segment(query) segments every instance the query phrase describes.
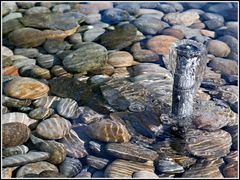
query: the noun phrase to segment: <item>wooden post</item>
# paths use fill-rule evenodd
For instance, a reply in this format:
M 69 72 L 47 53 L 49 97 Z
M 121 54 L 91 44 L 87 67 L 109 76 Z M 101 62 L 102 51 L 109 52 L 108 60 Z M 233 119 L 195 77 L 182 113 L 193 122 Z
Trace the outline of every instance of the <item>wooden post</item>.
M 174 76 L 174 80 L 172 100 L 172 114 L 178 118 L 182 118 L 189 117 L 192 115 L 194 99 L 195 94 L 201 83 L 204 71 L 205 71 L 207 60 L 207 52 L 205 46 L 202 44 L 192 40 L 182 40 L 173 45 L 170 49 L 170 55 L 169 57 L 171 69 Z

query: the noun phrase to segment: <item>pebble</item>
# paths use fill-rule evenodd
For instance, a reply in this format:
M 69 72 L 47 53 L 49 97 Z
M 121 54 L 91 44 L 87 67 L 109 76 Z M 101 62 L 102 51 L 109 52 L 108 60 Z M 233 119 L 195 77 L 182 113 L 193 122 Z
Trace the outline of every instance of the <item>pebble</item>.
M 181 40 L 182 39 L 184 38 L 184 34 L 181 30 L 177 29 L 167 28 L 162 31 L 161 32 L 162 35 L 166 35 L 176 37 L 176 38 Z
M 133 61 L 133 56 L 129 53 L 125 51 L 115 51 L 117 52 L 110 53 L 108 56 L 108 63 L 114 67 L 125 67 L 132 66 L 134 62 Z
M 27 114 L 19 112 L 8 112 L 10 113 L 6 113 L 2 115 L 2 124 L 13 123 L 13 122 L 25 124 L 27 126 L 31 125 L 32 124 L 36 123 L 36 120 L 32 119 L 27 116 Z
M 133 56 L 136 61 L 141 62 L 156 62 L 160 60 L 159 55 L 150 50 L 141 49 L 143 50 L 138 50 L 133 52 Z
M 173 161 L 167 160 L 158 160 L 157 163 L 156 167 L 160 172 L 165 173 L 171 173 L 169 174 L 174 173 L 174 174 L 177 173 L 183 173 L 184 171 L 183 167 Z
M 112 155 L 118 158 L 134 161 L 143 162 L 145 162 L 149 160 L 154 161 L 158 156 L 157 152 L 154 151 L 137 145 L 129 143 L 110 143 L 106 145 L 106 151 Z
M 39 79 L 51 79 L 51 75 L 49 70 L 45 68 L 42 68 L 38 66 L 33 66 L 30 73 L 31 73 L 31 76 Z
M 101 14 L 90 14 L 86 16 L 85 21 L 87 24 L 95 24 L 99 22 L 100 22 L 101 18 Z
M 47 94 L 49 90 L 49 87 L 46 85 L 32 78 L 21 77 L 13 80 L 8 83 L 4 89 L 4 93 L 8 96 L 19 99 L 30 99 L 32 100 L 37 99 Z
M 76 101 L 69 98 L 64 98 L 60 100 L 58 104 L 56 109 L 57 109 L 58 114 L 66 118 L 73 119 L 75 119 L 79 117 L 80 113 L 79 108 L 78 110 L 78 105 Z
M 35 4 L 35 2 L 17 2 L 17 6 L 20 8 L 27 9 L 32 8 Z
M 177 13 L 173 12 L 175 13 L 170 13 L 166 14 L 163 18 L 164 21 L 172 25 L 178 25 L 178 24 L 182 25 L 189 26 L 191 25 L 199 19 L 199 14 L 195 12 L 181 12 L 183 13 L 175 12 Z
M 29 148 L 27 146 L 23 145 L 19 145 L 19 146 L 4 148 L 2 149 L 2 153 L 3 157 L 7 157 L 20 154 L 26 154 L 29 150 Z
M 2 125 L 3 131 L 2 135 L 3 139 L 3 147 L 12 147 L 16 146 L 21 145 L 26 142 L 29 138 L 31 131 L 25 124 L 17 122 L 12 122 L 10 123 L 6 123 Z
M 68 4 L 57 4 L 59 5 L 55 5 L 52 10 L 52 12 L 57 13 L 63 13 L 68 11 L 71 10 L 71 6 Z
M 66 41 L 51 39 L 47 40 L 43 45 L 44 49 L 49 53 L 52 54 L 54 54 L 58 52 L 62 51 L 67 48 L 68 44 L 69 45 Z
M 238 132 L 238 126 L 236 125 L 231 125 L 233 126 L 229 126 L 225 127 L 225 130 L 229 133 L 231 134 L 232 140 L 232 144 L 231 149 L 233 150 L 237 150 L 238 148 L 238 135 L 237 130 Z
M 45 96 L 47 97 L 43 97 L 33 101 L 33 105 L 36 107 L 39 107 L 56 109 L 58 103 L 61 99 L 60 97 L 54 96 Z
M 154 52 L 161 55 L 167 56 L 169 54 L 169 50 L 170 46 L 178 40 L 178 39 L 172 36 L 164 35 L 159 35 L 157 36 L 156 36 L 148 40 L 147 45 L 148 48 Z
M 17 67 L 13 66 L 5 66 L 3 69 L 3 75 L 8 76 L 8 75 L 11 76 L 19 76 L 18 69 Z
M 143 171 L 138 171 L 134 173 L 133 174 L 132 178 L 138 178 L 143 179 L 141 178 L 147 179 L 151 179 L 160 178 L 153 172 L 152 172 L 141 170 Z
M 140 5 L 138 3 L 124 2 L 120 2 L 122 3 L 118 3 L 115 7 L 116 8 L 126 10 L 129 14 L 133 15 L 137 15 L 139 13 Z
M 142 16 L 138 18 L 132 23 L 137 27 L 138 30 L 144 34 L 156 35 L 154 34 L 156 34 L 164 28 L 164 25 L 161 20 L 158 19 L 154 17 L 144 16 Z
M 125 21 L 129 20 L 130 15 L 129 14 L 126 10 L 124 10 L 116 8 L 113 8 L 105 10 L 102 14 L 102 18 L 101 20 L 106 23 L 111 24 L 117 24 L 123 21 Z
M 108 159 L 96 157 L 94 156 L 89 155 L 86 157 L 86 161 L 88 165 L 94 168 L 99 170 L 103 169 L 108 165 L 109 161 Z
M 139 171 L 145 171 L 154 172 L 153 166 L 153 162 L 151 161 L 145 162 L 147 163 L 142 163 L 138 162 L 130 161 L 119 159 L 117 159 L 107 166 L 104 173 L 105 177 L 112 178 L 131 178 L 133 173 Z
M 230 51 L 230 50 L 229 46 L 225 43 L 221 41 L 217 40 L 213 40 L 209 41 L 209 42 L 207 46 L 208 52 L 214 55 L 214 56 L 221 57 L 225 57 L 229 55 Z
M 51 69 L 51 73 L 55 76 L 60 77 L 61 76 L 72 77 L 72 75 L 65 70 L 62 66 L 58 65 L 54 65 Z
M 64 143 L 65 149 L 66 147 L 67 156 L 75 158 L 81 158 L 85 157 L 88 153 L 85 148 L 85 143 L 84 139 L 80 138 L 76 132 L 72 129 L 71 129 L 69 133 L 64 136 L 63 138 L 59 140 L 63 145 Z
M 157 4 L 156 10 L 157 9 L 165 13 L 166 14 L 176 12 L 176 9 L 174 8 L 175 7 L 170 4 L 162 4 L 158 3 L 160 4 Z
M 16 177 L 21 178 L 28 174 L 38 174 L 38 175 L 42 172 L 48 170 L 55 171 L 53 172 L 58 172 L 58 170 L 56 166 L 48 162 L 44 161 L 41 161 L 37 162 L 29 163 L 21 167 L 17 172 Z
M 238 74 L 237 62 L 229 59 L 221 58 L 215 57 L 217 58 L 215 58 L 209 62 L 209 67 L 210 67 L 216 72 L 220 72 L 221 74 L 236 75 Z
M 95 122 L 89 125 L 88 127 L 88 131 L 87 131 L 92 138 L 95 139 L 105 142 L 127 142 L 129 141 L 131 137 L 128 131 L 125 126 L 118 122 L 115 122 L 108 119 L 102 119 L 101 121 Z
M 44 152 L 48 152 L 50 157 L 46 160 L 52 164 L 56 165 L 61 163 L 65 160 L 66 156 L 66 149 L 64 145 L 64 144 L 54 141 L 45 141 L 39 144 L 38 145 L 39 149 Z
M 4 2 L 2 8 L 3 6 L 2 11 L 3 9 L 2 15 L 4 16 L 12 12 L 15 12 L 18 8 L 16 2 Z
M 105 33 L 100 36 L 100 43 L 108 49 L 111 49 L 120 50 L 127 47 L 132 44 L 132 43 L 135 39 L 137 35 L 137 29 L 134 25 L 130 24 L 123 24 L 115 29 L 115 30 Z
M 78 44 L 82 43 L 82 37 L 81 33 L 76 33 L 70 36 L 69 37 L 69 42 L 72 44 Z
M 50 108 L 47 108 L 42 107 L 34 109 L 31 111 L 30 110 L 29 117 L 33 119 L 40 120 L 46 119 L 54 113 L 54 110 Z
M 80 160 L 73 158 L 66 157 L 66 159 L 59 165 L 59 169 L 60 173 L 61 173 L 66 176 L 69 177 L 74 177 L 78 174 L 79 174 L 82 169 L 82 165 L 80 161 Z
M 50 9 L 46 7 L 40 6 L 38 7 L 34 7 L 30 8 L 25 11 L 25 15 L 31 15 L 46 14 L 51 13 Z
M 238 175 L 238 165 L 237 161 L 235 161 L 230 163 L 229 162 L 226 166 L 225 164 L 223 171 L 224 177 L 229 178 L 236 178 Z
M 59 139 L 63 138 L 66 134 L 68 134 L 71 128 L 71 123 L 67 120 L 63 118 L 49 118 L 39 123 L 36 129 L 37 133 L 42 137 L 46 139 Z M 51 129 L 50 131 L 48 130 Z
M 184 34 L 185 38 L 189 39 L 194 37 L 198 37 L 200 36 L 201 38 L 201 34 L 199 29 L 195 29 L 187 27 L 183 25 L 174 25 L 173 24 L 172 29 L 176 29 L 181 30 Z
M 72 72 L 83 72 L 98 68 L 99 67 L 106 63 L 107 57 L 107 52 L 106 48 L 98 44 L 91 42 L 87 42 L 89 43 L 82 43 L 77 50 L 76 50 L 65 57 L 62 63 L 66 69 Z
M 84 32 L 83 40 L 86 42 L 90 42 L 99 40 L 99 37 L 106 32 L 105 31 L 105 30 L 101 28 L 93 28 L 95 29 L 91 29 Z
M 227 27 L 223 26 L 223 27 L 216 29 L 215 31 L 218 36 L 230 35 L 236 38 L 238 38 L 238 34 L 237 36 L 238 31 L 236 27 Z
M 11 58 L 13 62 L 13 66 L 14 66 L 21 70 L 20 68 L 24 67 L 25 66 L 34 66 L 36 64 L 36 60 L 35 59 L 31 59 L 24 56 L 19 55 L 15 55 L 11 57 Z
M 2 22 L 4 23 L 10 20 L 20 18 L 22 17 L 22 14 L 21 13 L 13 12 L 15 13 L 11 13 L 3 17 Z
M 20 28 L 22 29 L 17 29 L 10 33 L 9 35 L 9 39 L 12 44 L 18 47 L 24 48 L 28 48 L 35 47 L 39 46 L 45 42 L 46 38 L 45 34 L 41 31 L 37 29 L 31 28 Z M 28 34 L 28 37 L 26 38 L 25 34 Z
M 55 178 L 65 178 L 67 177 L 55 171 L 51 170 L 46 170 L 42 171 L 39 175 L 39 177 L 48 178 L 50 177 Z
M 43 68 L 51 68 L 56 62 L 56 58 L 52 55 L 49 54 L 45 55 L 46 54 L 43 54 L 39 55 L 36 59 L 36 60 L 39 66 L 41 66 Z
M 234 37 L 230 35 L 225 35 L 217 39 L 225 43 L 230 47 L 231 51 L 229 55 L 228 54 L 228 58 L 235 60 L 237 60 L 237 58 L 236 58 L 238 55 L 237 44 L 238 46 L 238 40 Z
M 30 58 L 36 58 L 39 54 L 39 50 L 35 48 L 15 48 L 14 50 L 14 54 L 16 55 L 20 55 Z
M 81 112 L 79 117 L 80 121 L 84 123 L 85 124 L 89 124 L 93 122 L 97 121 L 104 117 L 103 115 L 98 113 L 92 109 L 87 106 L 83 106 L 79 107 L 80 112 Z
M 221 130 L 219 130 L 211 132 L 200 130 L 193 130 L 195 131 L 191 131 L 187 132 L 186 138 L 187 148 L 188 151 L 195 156 L 207 158 L 208 157 L 223 157 L 227 155 L 230 151 L 230 148 L 232 144 L 232 140 L 231 136 L 228 132 Z
M 45 160 L 49 158 L 49 154 L 45 152 L 37 152 L 31 151 L 26 154 L 21 154 L 8 157 L 4 158 L 2 161 L 2 166 L 4 167 L 8 167 L 21 166 L 30 163 L 41 161 Z
M 24 26 L 20 23 L 18 19 L 12 19 L 8 21 L 3 23 L 3 29 L 2 31 L 4 35 L 9 33 L 17 29 L 23 28 Z
M 2 176 L 0 177 L 7 179 L 8 179 L 12 178 L 12 174 L 14 169 L 9 167 L 7 168 L 2 168 Z

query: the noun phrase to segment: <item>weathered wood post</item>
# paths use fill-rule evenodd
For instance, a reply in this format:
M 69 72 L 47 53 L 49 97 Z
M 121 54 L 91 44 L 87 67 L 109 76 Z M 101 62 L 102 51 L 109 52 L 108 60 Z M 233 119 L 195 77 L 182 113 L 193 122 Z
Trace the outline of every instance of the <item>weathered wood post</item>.
M 169 57 L 171 69 L 174 76 L 173 92 L 172 99 L 172 114 L 179 118 L 186 118 L 191 116 L 193 109 L 194 98 L 195 94 L 201 83 L 206 66 L 207 62 L 207 52 L 205 46 L 202 44 L 192 40 L 182 40 L 174 44 L 170 49 L 170 53 Z

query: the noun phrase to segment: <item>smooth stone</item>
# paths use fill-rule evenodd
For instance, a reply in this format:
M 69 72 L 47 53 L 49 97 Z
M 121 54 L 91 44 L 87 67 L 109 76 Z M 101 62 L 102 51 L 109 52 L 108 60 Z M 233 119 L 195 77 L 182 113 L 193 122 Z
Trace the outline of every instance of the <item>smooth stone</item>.
M 75 178 L 91 178 L 92 176 L 92 174 L 90 172 L 82 171 L 77 175 L 76 174 Z
M 146 16 L 142 16 L 138 18 L 132 23 L 138 28 L 138 30 L 144 34 L 156 35 L 154 34 L 156 34 L 164 28 L 164 25 L 161 20 L 158 19 L 153 17 Z
M 191 25 L 199 19 L 199 14 L 195 12 L 183 12 L 181 13 L 178 12 L 174 13 L 170 13 L 166 14 L 163 18 L 164 21 L 172 25 L 178 25 L 178 24 L 182 25 L 189 26 Z
M 63 175 L 58 172 L 51 170 L 46 170 L 42 171 L 39 175 L 39 177 L 48 178 L 65 178 L 67 177 Z
M 238 151 L 231 151 L 225 158 L 224 156 L 224 161 L 228 163 L 236 161 L 238 161 Z
M 85 21 L 87 24 L 95 24 L 99 22 L 100 22 L 101 18 L 101 14 L 90 14 L 86 16 Z
M 8 20 L 7 22 L 4 22 L 2 26 L 3 26 L 3 30 L 2 31 L 4 35 L 9 33 L 17 29 L 23 28 L 24 26 L 20 23 L 18 19 L 10 19 L 12 20 Z
M 230 134 L 232 138 L 232 143 L 231 150 L 237 150 L 238 148 L 238 135 L 237 130 L 238 132 L 238 127 L 237 125 L 233 125 L 231 126 L 225 127 L 225 129 L 229 134 L 230 132 Z
M 18 69 L 17 67 L 13 66 L 7 66 L 3 68 L 3 75 L 8 76 L 19 76 Z
M 154 172 L 153 162 L 151 161 L 145 162 L 147 163 L 142 163 L 138 162 L 130 161 L 119 159 L 117 159 L 107 166 L 104 173 L 105 177 L 112 178 L 131 178 L 133 173 L 136 172 L 141 171 L 145 171 Z
M 221 130 L 219 130 L 211 132 L 200 130 L 189 130 L 191 131 L 187 132 L 186 139 L 186 147 L 189 152 L 194 155 L 194 156 L 207 158 L 208 157 L 223 157 L 227 155 L 230 151 L 230 148 L 232 144 L 232 140 L 231 136 L 228 132 Z
M 184 172 L 184 171 L 183 167 L 173 161 L 167 160 L 158 160 L 157 163 L 156 167 L 160 172 L 165 173 L 180 173 Z
M 12 147 L 16 146 L 21 145 L 27 141 L 29 139 L 31 131 L 25 124 L 17 122 L 10 122 L 12 123 L 7 123 L 2 125 L 3 129 L 2 134 L 3 143 L 3 147 Z
M 178 39 L 172 36 L 163 35 L 159 35 L 157 36 L 156 36 L 148 40 L 147 45 L 148 48 L 154 52 L 161 55 L 167 56 L 169 54 L 169 50 L 170 46 L 178 40 Z
M 36 80 L 32 78 L 21 77 L 23 78 L 18 78 L 13 80 L 8 83 L 4 89 L 4 93 L 8 96 L 19 99 L 30 99 L 32 100 L 37 99 L 47 94 L 49 90 L 49 87 L 46 85 L 37 80 Z
M 203 23 L 201 22 L 198 22 L 194 23 L 190 26 L 188 27 L 195 29 L 205 29 L 206 27 L 207 26 Z
M 23 145 L 19 145 L 19 146 L 4 148 L 2 149 L 2 153 L 3 157 L 7 157 L 20 154 L 26 154 L 29 150 L 29 148 L 27 146 Z
M 2 6 L 3 8 L 2 7 L 3 12 L 2 10 L 2 16 L 4 16 L 12 12 L 15 12 L 18 8 L 16 2 L 3 2 Z
M 6 113 L 2 115 L 2 124 L 10 123 L 15 122 L 22 123 L 26 125 L 27 126 L 28 126 L 37 122 L 37 121 L 28 117 L 27 114 L 19 112 L 8 112 L 10 113 Z
M 43 45 L 44 48 L 48 53 L 53 54 L 64 50 L 65 49 L 66 49 L 69 44 L 65 41 L 59 40 L 49 39 L 51 40 L 47 40 Z
M 215 37 L 215 33 L 216 32 L 212 31 L 201 29 L 200 32 L 203 36 L 205 36 L 213 38 Z
M 172 26 L 172 29 L 176 29 L 181 30 L 184 34 L 185 38 L 189 39 L 195 37 L 201 36 L 200 30 L 198 29 L 193 29 L 183 25 L 176 25 Z
M 36 129 L 37 133 L 42 137 L 46 139 L 59 139 L 63 138 L 66 134 L 68 134 L 70 130 L 72 125 L 71 124 L 69 121 L 63 118 L 49 118 L 39 123 Z M 50 131 L 48 130 L 51 129 Z
M 61 99 L 57 106 L 57 110 L 58 114 L 59 114 L 64 117 L 67 118 L 71 119 L 75 119 L 79 117 L 80 113 L 80 111 L 78 109 L 78 105 L 76 101 L 72 99 L 68 98 L 65 98 Z
M 44 14 L 51 13 L 50 9 L 46 7 L 41 6 L 38 6 L 30 8 L 25 11 L 25 15 L 33 15 Z
M 225 35 L 217 39 L 225 43 L 230 47 L 231 51 L 229 55 L 228 56 L 228 57 L 233 53 L 237 55 L 238 54 L 238 50 L 237 48 L 238 40 L 234 37 L 229 35 Z M 238 59 L 233 59 L 236 60 Z
M 16 55 L 20 55 L 30 58 L 34 58 L 38 56 L 39 54 L 39 50 L 35 48 L 17 48 L 15 49 L 14 50 L 14 54 Z
M 59 165 L 59 169 L 60 173 L 68 177 L 74 177 L 78 174 L 79 174 L 82 169 L 82 165 L 80 161 L 80 160 L 73 158 L 66 157 L 66 159 Z
M 58 172 L 58 170 L 56 166 L 48 162 L 44 161 L 38 161 L 40 162 L 29 163 L 23 166 L 17 171 L 16 176 L 16 177 L 21 178 L 28 174 L 32 173 L 35 174 L 39 174 L 44 171 L 49 170 L 56 172 Z
M 204 21 L 205 26 L 206 24 L 207 29 L 212 30 L 214 30 L 223 26 L 224 26 L 224 23 L 221 21 L 219 21 L 215 19 L 211 20 Z
M 92 109 L 87 106 L 81 106 L 80 108 L 79 106 L 80 114 L 80 115 L 78 119 L 85 124 L 89 124 L 93 122 L 97 121 L 104 117 L 103 115 L 98 113 Z
M 225 126 L 229 123 L 226 117 L 224 116 L 218 115 L 213 112 L 211 113 L 202 113 L 201 115 L 197 116 L 192 119 L 193 124 L 197 127 L 196 128 L 210 131 L 214 131 L 220 129 Z
M 215 30 L 216 34 L 219 36 L 230 35 L 236 38 L 238 38 L 238 29 L 235 27 L 224 27 L 226 26 L 219 28 Z
M 139 13 L 140 5 L 136 3 L 126 2 L 122 2 L 118 3 L 115 7 L 116 8 L 126 10 L 129 14 L 136 15 Z
M 35 2 L 17 2 L 17 5 L 19 8 L 28 9 L 34 6 L 35 4 Z
M 213 165 L 209 164 L 206 165 L 204 164 L 199 163 L 193 166 L 189 169 L 184 172 L 182 176 L 182 177 L 187 178 L 221 178 L 222 180 L 223 176 L 220 171 L 218 166 L 214 164 Z
M 106 145 L 106 151 L 112 155 L 118 158 L 135 161 L 141 162 L 145 162 L 149 160 L 150 160 L 154 161 L 158 156 L 157 152 L 154 151 L 137 145 L 129 143 L 110 143 Z
M 209 67 L 210 67 L 216 72 L 220 72 L 222 74 L 234 75 L 238 75 L 238 70 L 237 66 L 238 68 L 237 62 L 229 59 L 219 58 L 217 57 L 215 58 L 209 62 Z
M 84 32 L 83 40 L 86 42 L 88 42 L 97 41 L 101 35 L 105 33 L 105 29 L 99 28 L 93 28 L 95 29 L 91 29 Z
M 74 51 L 65 57 L 63 61 L 63 64 L 66 69 L 72 72 L 83 72 L 98 68 L 99 67 L 103 66 L 104 63 L 105 65 L 107 58 L 107 52 L 106 48 L 98 44 L 91 42 L 87 42 L 89 43 L 82 43 L 77 50 Z
M 95 122 L 89 125 L 88 126 L 87 132 L 91 138 L 99 140 L 105 142 L 127 142 L 130 140 L 131 136 L 128 131 L 124 125 L 118 122 L 115 122 L 111 120 L 107 119 L 102 119 L 102 120 Z
M 54 96 L 45 96 L 47 97 L 43 97 L 33 101 L 33 105 L 36 107 L 50 108 L 55 109 L 56 109 L 58 103 L 61 99 L 60 97 Z
M 39 46 L 45 42 L 46 38 L 44 32 L 37 29 L 29 28 L 23 28 L 15 30 L 9 34 L 9 39 L 12 44 L 18 47 L 24 48 L 28 48 L 35 47 Z M 27 34 L 28 34 L 28 37 L 24 36 Z
M 225 178 L 236 178 L 238 175 L 238 165 L 237 161 L 233 161 L 235 162 L 228 163 L 224 166 L 223 170 L 223 174 Z
M 184 38 L 184 34 L 181 30 L 177 29 L 167 28 L 162 31 L 161 32 L 162 35 L 166 35 L 176 37 L 176 38 L 181 40 L 182 39 Z
M 163 4 L 159 3 L 156 8 L 157 9 L 161 11 L 166 14 L 176 12 L 176 11 L 175 7 L 170 4 Z
M 51 68 L 51 72 L 54 76 L 59 77 L 61 76 L 72 77 L 72 74 L 68 73 L 61 65 L 55 65 Z
M 102 14 L 102 18 L 101 21 L 109 24 L 117 24 L 123 21 L 127 21 L 130 17 L 130 16 L 126 10 L 124 10 L 116 8 L 106 9 Z
M 164 13 L 158 10 L 154 9 L 141 8 L 139 11 L 139 15 L 145 15 L 152 14 L 152 15 L 156 14 L 156 16 L 160 16 L 163 17 L 164 15 Z
M 15 13 L 11 13 L 3 17 L 2 22 L 4 23 L 10 20 L 20 18 L 22 17 L 22 14 L 21 13 L 13 12 Z
M 58 141 L 65 145 L 67 156 L 75 158 L 82 158 L 89 154 L 88 153 L 85 148 L 85 140 L 83 138 L 79 137 L 77 133 L 76 133 L 72 128 L 68 134 L 67 134 L 61 139 Z
M 1 110 L 2 114 L 5 114 L 9 112 L 8 108 L 7 107 L 3 105 L 2 108 L 2 112 Z
M 66 149 L 64 145 L 64 144 L 54 141 L 45 141 L 39 144 L 38 145 L 38 146 L 41 151 L 48 152 L 50 157 L 46 160 L 52 164 L 59 164 L 63 162 L 66 157 Z
M 20 21 L 27 27 L 37 28 L 42 29 L 48 29 L 57 30 L 55 29 L 62 30 L 67 30 L 72 29 L 78 26 L 78 22 L 76 21 L 81 21 L 85 18 L 83 14 L 76 12 L 74 13 L 52 13 L 54 14 L 47 13 L 43 13 L 45 14 L 40 13 L 36 15 L 32 16 L 33 15 L 25 15 L 24 17 L 20 18 Z
M 89 78 L 88 81 L 92 88 L 93 86 L 93 88 L 96 87 L 100 87 L 98 86 L 109 80 L 110 78 L 110 76 L 106 75 L 102 74 L 104 75 L 95 75 Z
M 91 73 L 98 75 L 106 75 L 111 76 L 114 72 L 115 68 L 111 65 L 107 63 L 106 64 L 99 68 L 89 72 L 93 72 Z
M 82 37 L 81 33 L 76 33 L 70 36 L 69 37 L 69 42 L 72 44 L 78 44 L 82 43 Z
M 212 40 L 208 42 L 207 46 L 208 52 L 214 55 L 214 56 L 221 57 L 227 57 L 229 55 L 230 51 L 230 50 L 229 46 L 225 43 L 221 41 L 217 40 Z
M 103 169 L 108 165 L 109 161 L 108 159 L 96 157 L 94 156 L 89 155 L 86 157 L 86 161 L 88 165 L 94 168 L 99 170 Z
M 13 156 L 7 157 L 2 160 L 2 166 L 4 167 L 8 167 L 21 166 L 30 163 L 41 161 L 45 160 L 49 158 L 49 153 L 43 152 L 37 152 L 31 151 L 26 154 L 15 155 Z
M 157 7 L 159 3 L 160 2 L 139 2 L 140 7 L 143 8 L 149 9 L 153 9 L 157 8 Z
M 19 69 L 25 66 L 30 66 L 30 65 L 34 66 L 36 64 L 36 60 L 35 59 L 31 59 L 21 55 L 15 55 L 11 57 L 13 61 L 13 66 L 17 67 Z
M 37 66 L 32 66 L 31 72 L 31 76 L 39 79 L 51 79 L 51 75 L 49 70 L 45 68 L 42 68 L 36 65 Z
M 114 67 L 125 67 L 132 66 L 133 64 L 133 56 L 129 53 L 125 51 L 115 51 L 117 52 L 110 53 L 108 56 L 108 63 L 112 65 Z
M 95 171 L 92 176 L 92 178 L 104 178 L 104 171 Z
M 43 68 L 50 68 L 56 63 L 56 59 L 53 55 L 47 54 L 48 55 L 42 54 L 40 55 L 36 58 L 37 64 Z
M 151 50 L 141 49 L 143 50 L 138 50 L 133 52 L 133 56 L 136 61 L 141 62 L 155 62 L 160 60 L 159 55 L 158 55 L 152 51 Z
M 54 113 L 54 110 L 50 108 L 40 107 L 35 109 L 34 108 L 31 112 L 30 110 L 29 117 L 33 119 L 40 120 L 46 119 Z
M 201 14 L 201 18 L 203 21 L 212 20 L 217 20 L 223 22 L 224 22 L 224 17 L 220 15 L 221 14 L 206 12 L 208 13 L 205 13 Z
M 108 49 L 113 49 L 120 50 L 127 47 L 132 44 L 132 43 L 135 39 L 137 35 L 137 29 L 134 25 L 130 24 L 124 24 L 114 29 L 116 30 L 110 31 L 105 33 L 100 36 L 100 43 Z
M 57 13 L 61 13 L 66 12 L 71 10 L 71 6 L 68 4 L 58 4 L 54 6 L 52 10 L 52 12 Z
M 152 172 L 141 170 L 143 171 L 138 171 L 134 173 L 133 174 L 132 178 L 138 178 L 143 179 L 141 178 L 147 179 L 151 179 L 160 178 L 153 172 Z

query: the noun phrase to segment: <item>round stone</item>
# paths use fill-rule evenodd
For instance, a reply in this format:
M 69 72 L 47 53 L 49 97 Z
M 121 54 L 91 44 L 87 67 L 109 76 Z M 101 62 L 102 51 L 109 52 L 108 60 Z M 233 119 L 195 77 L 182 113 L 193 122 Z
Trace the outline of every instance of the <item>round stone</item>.
M 146 171 L 142 170 L 144 171 L 138 171 L 132 174 L 134 175 L 131 177 L 135 178 L 138 178 L 151 179 L 159 178 L 156 174 L 152 172 Z
M 167 28 L 168 29 L 164 29 L 161 33 L 161 34 L 175 37 L 178 39 L 180 39 L 180 40 L 184 38 L 184 34 L 181 30 L 177 29 Z
M 108 9 L 103 12 L 102 17 L 102 21 L 109 24 L 116 24 L 129 19 L 129 15 L 127 11 L 121 9 L 115 8 L 110 8 L 112 9 Z
M 7 123 L 2 125 L 2 133 L 3 147 L 12 147 L 16 146 L 21 145 L 28 140 L 31 132 L 30 130 L 25 124 L 17 122 L 13 122 L 11 123 Z
M 133 56 L 129 53 L 125 51 L 118 51 L 114 52 L 108 55 L 108 63 L 112 65 L 114 67 L 125 67 L 132 66 L 133 64 Z
M 8 83 L 7 84 L 4 89 L 4 93 L 8 96 L 13 97 L 19 99 L 29 99 L 34 100 L 46 95 L 48 93 L 49 89 L 49 87 L 41 82 L 31 78 L 21 77 L 23 78 L 18 78 L 13 80 Z
M 9 112 L 11 113 L 6 113 L 2 115 L 2 124 L 10 123 L 15 122 L 22 123 L 26 125 L 27 126 L 31 125 L 32 124 L 36 123 L 36 120 L 30 119 L 27 115 L 27 114 L 19 112 Z
M 227 57 L 229 55 L 230 51 L 230 50 L 229 46 L 225 43 L 221 41 L 217 40 L 212 40 L 208 42 L 207 47 L 208 52 L 214 55 L 214 56 L 221 57 Z
M 63 138 L 66 134 L 68 134 L 70 130 L 72 125 L 71 124 L 69 121 L 62 118 L 49 118 L 51 119 L 47 119 L 39 123 L 36 129 L 37 133 L 42 137 L 46 139 L 59 139 Z
M 45 119 L 52 115 L 54 112 L 54 110 L 50 108 L 40 107 L 38 108 L 37 108 L 33 110 L 29 113 L 29 117 L 33 119 L 40 120 Z
M 38 56 L 36 60 L 39 65 L 43 68 L 50 68 L 55 64 L 56 60 L 56 59 L 53 55 L 47 54 L 48 55 L 42 54 Z
M 4 147 L 2 151 L 3 157 L 7 157 L 19 154 L 26 154 L 29 150 L 30 149 L 26 146 L 24 145 L 20 145 L 18 146 L 5 148 Z
M 79 108 L 78 110 L 78 105 L 76 101 L 72 99 L 68 98 L 65 98 L 61 100 L 60 101 L 57 106 L 57 112 L 62 116 L 66 118 L 73 119 L 75 119 L 79 117 L 80 113 Z
M 60 173 L 61 173 L 66 176 L 69 177 L 74 177 L 78 174 L 79 174 L 82 169 L 82 165 L 79 159 L 72 158 L 66 157 L 66 159 L 60 164 L 59 169 Z

